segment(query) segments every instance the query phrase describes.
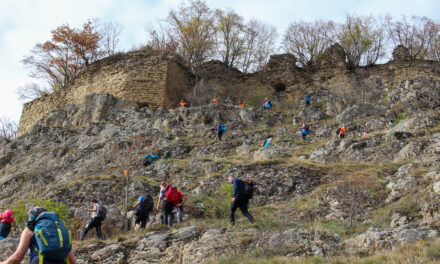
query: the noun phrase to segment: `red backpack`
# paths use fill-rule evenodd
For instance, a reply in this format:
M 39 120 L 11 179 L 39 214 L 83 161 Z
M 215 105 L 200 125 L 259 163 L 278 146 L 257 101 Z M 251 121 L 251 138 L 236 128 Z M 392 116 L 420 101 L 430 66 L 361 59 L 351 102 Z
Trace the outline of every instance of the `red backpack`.
M 169 185 L 166 188 L 166 200 L 171 203 L 173 204 L 177 204 L 179 203 L 181 198 L 176 187 Z

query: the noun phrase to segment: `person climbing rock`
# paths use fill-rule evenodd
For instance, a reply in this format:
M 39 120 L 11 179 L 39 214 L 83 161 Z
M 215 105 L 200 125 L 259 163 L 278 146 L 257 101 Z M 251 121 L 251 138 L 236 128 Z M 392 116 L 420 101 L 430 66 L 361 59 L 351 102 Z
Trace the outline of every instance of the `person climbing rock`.
M 341 127 L 337 129 L 336 133 L 339 138 L 343 138 L 345 137 L 346 129 L 345 125 L 342 125 Z
M 181 108 L 183 108 L 187 107 L 187 103 L 182 99 L 179 104 L 180 109 Z
M 216 128 L 211 129 L 214 131 L 217 131 L 217 135 L 219 140 L 221 141 L 223 135 L 226 130 L 226 125 L 224 124 L 218 123 L 216 127 Z
M 306 138 L 309 132 L 309 126 L 307 124 L 306 125 L 304 121 L 301 121 L 300 133 L 303 140 L 306 140 Z
M 160 188 L 158 202 L 156 207 L 157 211 L 160 211 L 161 205 L 163 205 L 163 201 L 166 199 L 166 188 L 167 184 L 164 182 L 163 181 L 160 185 Z M 163 209 L 160 218 L 161 224 L 166 225 L 167 225 L 167 219 L 165 218 L 165 214 Z
M 5 238 L 8 237 L 9 234 L 11 230 L 12 224 L 13 222 L 14 226 L 14 233 L 16 229 L 16 223 L 15 219 L 13 215 L 13 211 L 9 209 L 7 209 L 1 214 L 0 215 L 0 240 Z
M 265 109 L 269 109 L 273 106 L 272 105 L 271 101 L 267 98 L 264 99 L 263 108 Z
M 90 206 L 94 207 L 91 209 L 87 209 L 87 211 L 91 214 L 91 218 L 89 222 L 83 229 L 80 236 L 80 241 L 82 241 L 83 240 L 90 229 L 95 228 L 97 237 L 102 240 L 102 236 L 101 229 L 103 219 L 99 216 L 99 211 L 101 208 L 96 199 L 92 199 L 90 202 Z
M 212 99 L 213 103 L 218 104 L 219 102 L 219 98 L 218 100 L 217 96 L 214 96 L 213 101 Z
M 238 207 L 242 211 L 243 215 L 247 217 L 251 223 L 254 223 L 255 221 L 252 215 L 248 211 L 249 198 L 252 198 L 252 194 L 246 190 L 246 184 L 250 184 L 236 178 L 233 176 L 229 176 L 228 181 L 233 184 L 233 198 L 231 199 L 231 203 L 229 211 L 230 215 L 230 221 L 231 225 L 235 225 L 235 212 Z
M 7 264 L 18 264 L 24 259 L 26 252 L 28 252 L 30 264 L 37 264 L 41 263 L 52 264 L 76 264 L 76 260 L 72 251 L 72 245 L 69 232 L 65 227 L 63 223 L 55 212 L 48 212 L 44 207 L 36 207 L 28 211 L 28 218 L 27 227 L 22 231 L 19 243 L 15 252 L 5 261 L 0 263 Z M 63 243 L 61 246 L 59 241 L 62 239 Z M 48 234 L 58 234 L 55 236 L 51 236 Z M 44 246 L 40 249 L 39 244 Z
M 386 124 L 387 128 L 392 129 L 394 124 L 394 121 L 392 120 L 391 119 L 387 125 Z
M 172 184 L 168 184 L 165 188 L 165 198 L 162 202 L 162 206 L 164 218 L 168 226 L 170 227 L 173 225 L 174 217 L 173 211 L 175 207 L 179 207 L 184 205 L 186 198 L 180 191 L 178 191 L 176 187 L 171 185 Z
M 309 106 L 310 104 L 311 96 L 308 94 L 306 94 L 305 98 L 305 102 L 306 106 Z
M 270 134 L 263 143 L 262 147 L 263 145 L 263 147 L 267 147 L 271 145 L 273 138 L 272 134 L 271 136 Z
M 161 156 L 157 156 L 152 154 L 148 154 L 144 156 L 141 160 L 143 166 L 146 167 L 152 164 L 154 164 L 155 161 L 161 158 L 159 157 Z
M 137 207 L 135 214 L 135 231 L 140 229 L 141 228 L 145 228 L 147 222 L 149 218 L 149 216 L 154 206 L 152 197 L 149 195 L 143 196 L 141 195 L 138 200 L 136 204 L 132 207 L 135 208 Z

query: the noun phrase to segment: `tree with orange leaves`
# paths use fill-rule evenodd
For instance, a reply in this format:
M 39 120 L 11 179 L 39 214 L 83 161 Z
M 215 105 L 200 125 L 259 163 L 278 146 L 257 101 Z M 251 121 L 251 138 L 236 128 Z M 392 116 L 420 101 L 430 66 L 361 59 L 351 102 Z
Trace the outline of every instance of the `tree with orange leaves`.
M 46 80 L 54 91 L 64 87 L 68 83 L 74 80 L 81 70 L 81 69 L 104 55 L 99 46 L 99 42 L 101 38 L 100 34 L 96 31 L 92 22 L 88 20 L 81 29 L 70 28 L 68 24 L 62 25 L 51 32 L 52 36 L 51 40 L 44 43 L 38 43 L 31 52 L 33 54 L 22 59 L 23 64 L 31 68 L 30 76 L 34 78 L 42 79 Z

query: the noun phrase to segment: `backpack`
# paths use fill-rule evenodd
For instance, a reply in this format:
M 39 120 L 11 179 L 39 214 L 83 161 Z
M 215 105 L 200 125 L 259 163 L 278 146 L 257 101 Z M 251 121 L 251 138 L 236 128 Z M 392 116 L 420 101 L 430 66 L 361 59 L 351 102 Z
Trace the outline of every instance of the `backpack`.
M 219 126 L 219 131 L 224 131 L 222 132 L 226 131 L 226 125 L 222 124 Z
M 244 194 L 246 198 L 251 199 L 253 196 L 256 190 L 255 185 L 252 181 L 248 180 L 244 180 L 243 182 L 245 183 L 244 188 Z
M 180 196 L 179 196 L 177 188 L 173 186 L 169 186 L 167 187 L 166 196 L 166 200 L 171 203 L 174 204 L 178 204 L 180 201 Z
M 149 195 L 146 195 L 144 198 L 144 199 L 141 204 L 141 209 L 142 209 L 149 213 L 150 212 L 151 212 L 154 206 L 153 198 Z
M 96 216 L 101 218 L 101 220 L 105 220 L 107 213 L 107 208 L 101 205 L 100 204 L 99 209 L 97 214 L 98 215 Z
M 67 258 L 69 253 L 72 249 L 71 234 L 65 227 L 63 223 L 55 212 L 42 212 L 35 220 L 36 224 L 35 226 L 34 233 L 38 246 L 40 258 L 40 263 L 42 263 L 44 257 L 56 260 L 63 260 Z
M 146 163 L 148 159 L 149 162 L 150 155 L 145 155 L 147 156 L 144 156 L 141 160 L 142 163 Z

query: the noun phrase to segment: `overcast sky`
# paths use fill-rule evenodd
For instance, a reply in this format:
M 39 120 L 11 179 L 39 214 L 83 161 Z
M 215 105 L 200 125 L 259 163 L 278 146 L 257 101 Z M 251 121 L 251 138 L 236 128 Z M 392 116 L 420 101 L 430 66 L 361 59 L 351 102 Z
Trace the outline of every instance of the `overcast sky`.
M 158 20 L 166 17 L 169 9 L 177 7 L 181 1 L 176 0 L 12 0 L 0 0 L 0 116 L 18 120 L 21 114 L 22 104 L 17 98 L 16 89 L 33 80 L 27 76 L 27 71 L 19 61 L 39 42 L 43 42 L 50 39 L 50 31 L 60 25 L 67 23 L 72 27 L 80 27 L 87 19 L 98 18 L 104 21 L 114 21 L 124 26 L 121 38 L 122 49 L 127 50 L 147 41 L 147 36 L 144 29 L 146 24 L 153 24 Z M 292 0 L 208 0 L 208 5 L 213 8 L 230 7 L 247 19 L 255 18 L 276 26 L 281 36 L 290 21 L 299 20 L 312 21 L 317 19 L 343 22 L 346 13 L 384 15 L 390 14 L 394 17 L 417 15 L 438 19 L 440 12 L 440 1 L 436 0 Z

